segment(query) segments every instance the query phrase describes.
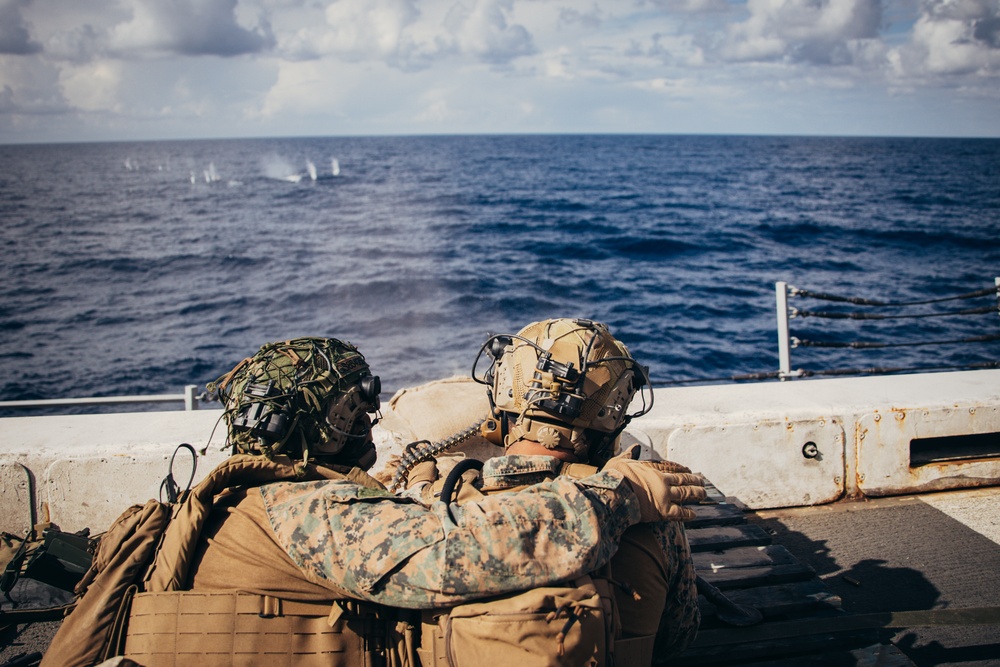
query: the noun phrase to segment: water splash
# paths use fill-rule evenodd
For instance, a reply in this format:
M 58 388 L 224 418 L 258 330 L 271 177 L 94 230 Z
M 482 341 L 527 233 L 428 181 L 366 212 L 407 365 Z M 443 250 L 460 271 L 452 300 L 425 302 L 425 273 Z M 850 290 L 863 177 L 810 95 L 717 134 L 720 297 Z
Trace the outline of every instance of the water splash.
M 286 159 L 280 156 L 272 154 L 262 159 L 261 164 L 263 172 L 266 178 L 294 183 L 300 182 L 303 175 L 296 170 Z
M 317 172 L 315 164 L 311 160 L 307 160 L 306 163 L 308 173 L 312 181 L 317 181 Z
M 331 175 L 335 177 L 340 175 L 340 167 L 339 160 L 335 157 L 331 157 Z
M 213 161 L 209 166 L 204 172 L 204 179 L 207 184 L 215 183 L 221 180 Z

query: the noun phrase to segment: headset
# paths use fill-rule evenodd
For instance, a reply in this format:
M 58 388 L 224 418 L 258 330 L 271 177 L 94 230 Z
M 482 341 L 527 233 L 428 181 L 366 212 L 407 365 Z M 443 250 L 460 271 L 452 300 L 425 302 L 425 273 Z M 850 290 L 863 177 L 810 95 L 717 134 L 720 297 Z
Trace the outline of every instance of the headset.
M 626 367 L 610 390 L 594 421 L 605 420 L 610 430 L 590 428 L 592 423 L 582 426 L 598 440 L 591 453 L 605 454 L 630 421 L 649 412 L 653 405 L 653 395 L 647 367 L 640 365 L 622 345 L 625 354 L 590 360 L 594 345 L 601 334 L 612 338 L 605 325 L 587 319 L 573 319 L 572 323 L 592 333 L 580 355 L 580 367 L 573 361 L 556 359 L 551 352 L 526 337 L 515 334 L 491 334 L 481 348 L 473 365 L 472 376 L 474 381 L 486 385 L 493 418 L 487 419 L 483 426 L 482 435 L 495 444 L 504 445 L 509 431 L 508 419 L 502 413 L 511 411 L 499 409 L 496 392 L 502 390 L 500 383 L 509 384 L 507 397 L 499 397 L 501 404 L 509 404 L 514 389 L 509 370 L 502 380 L 497 376 L 505 356 L 512 355 L 518 343 L 530 346 L 536 351 L 537 358 L 530 381 L 522 398 L 527 402 L 517 419 L 522 419 L 529 410 L 540 410 L 544 415 L 531 415 L 533 420 L 565 427 L 580 418 L 589 396 L 585 392 L 586 381 L 596 368 L 614 361 L 625 362 Z M 623 414 L 635 393 L 642 395 L 642 408 L 631 414 Z M 475 372 L 480 359 L 485 353 L 490 359 L 490 365 L 481 379 Z

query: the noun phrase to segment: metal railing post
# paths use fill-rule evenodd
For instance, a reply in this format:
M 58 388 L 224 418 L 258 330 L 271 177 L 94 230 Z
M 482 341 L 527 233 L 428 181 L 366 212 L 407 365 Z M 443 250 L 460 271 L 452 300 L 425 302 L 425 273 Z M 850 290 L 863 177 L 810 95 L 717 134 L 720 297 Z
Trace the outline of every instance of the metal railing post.
M 1000 277 L 995 277 L 995 282 L 997 294 L 997 305 L 998 315 L 1000 315 Z
M 184 405 L 186 411 L 197 410 L 198 408 L 198 402 L 197 393 L 198 385 L 186 385 L 184 392 Z
M 782 381 L 791 376 L 790 359 L 790 342 L 787 299 L 787 283 L 779 280 L 775 285 L 778 345 L 779 361 L 779 376 Z

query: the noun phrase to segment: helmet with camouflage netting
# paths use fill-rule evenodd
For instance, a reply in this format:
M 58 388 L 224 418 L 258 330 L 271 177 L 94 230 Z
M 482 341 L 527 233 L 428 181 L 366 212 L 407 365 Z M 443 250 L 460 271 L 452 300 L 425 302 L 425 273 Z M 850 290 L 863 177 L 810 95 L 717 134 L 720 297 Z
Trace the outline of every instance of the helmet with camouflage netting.
M 492 363 L 484 378 L 476 380 L 488 385 L 491 404 L 497 417 L 486 429 L 486 435 L 499 444 L 509 445 L 522 437 L 531 439 L 550 449 L 571 450 L 577 458 L 597 463 L 611 456 L 618 437 L 630 420 L 649 411 L 652 406 L 652 392 L 643 392 L 642 409 L 630 415 L 627 410 L 635 394 L 648 384 L 648 370 L 637 363 L 624 345 L 610 334 L 606 325 L 588 319 L 549 319 L 529 324 L 515 335 L 496 335 L 489 338 L 482 348 L 491 358 Z
M 336 339 L 306 337 L 263 345 L 256 353 L 208 386 L 209 391 L 216 391 L 225 408 L 224 415 L 228 428 L 228 444 L 236 451 L 268 457 L 283 454 L 289 457 L 370 468 L 377 458 L 371 435 L 372 420 L 368 415 L 379 411 L 380 379 L 372 374 L 362 354 L 353 345 Z

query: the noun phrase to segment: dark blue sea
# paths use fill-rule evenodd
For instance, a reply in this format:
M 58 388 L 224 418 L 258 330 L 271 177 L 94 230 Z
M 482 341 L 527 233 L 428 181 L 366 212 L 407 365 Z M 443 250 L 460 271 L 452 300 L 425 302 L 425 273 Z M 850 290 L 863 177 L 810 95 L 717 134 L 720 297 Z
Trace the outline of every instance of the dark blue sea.
M 386 391 L 468 371 L 487 332 L 511 332 L 534 320 L 561 315 L 603 320 L 650 370 L 655 385 L 776 372 L 775 281 L 822 293 L 890 302 L 927 300 L 991 289 L 1000 271 L 1000 140 L 678 136 L 566 136 L 562 135 L 271 139 L 58 145 L 0 146 L 0 360 L 0 400 L 181 392 L 185 384 L 205 384 L 268 341 L 304 335 L 334 336 L 357 343 L 381 377 Z M 792 336 L 813 340 L 891 341 L 897 348 L 793 348 L 793 369 L 945 368 L 987 364 L 1000 360 L 1000 342 L 950 342 L 1000 333 L 997 298 L 992 296 L 915 307 L 922 317 L 889 320 L 792 319 Z M 790 305 L 812 311 L 898 313 L 900 309 L 793 299 Z M 964 316 L 923 316 L 931 310 L 984 310 Z

